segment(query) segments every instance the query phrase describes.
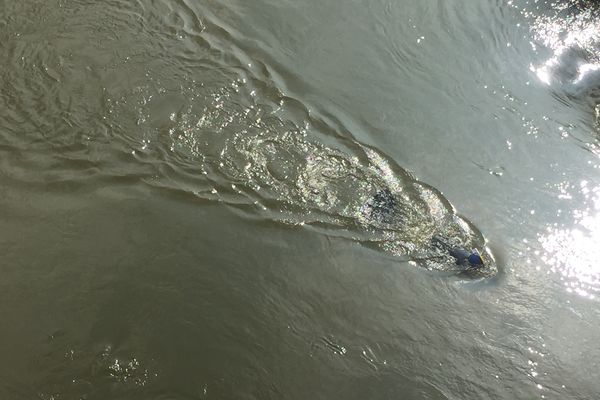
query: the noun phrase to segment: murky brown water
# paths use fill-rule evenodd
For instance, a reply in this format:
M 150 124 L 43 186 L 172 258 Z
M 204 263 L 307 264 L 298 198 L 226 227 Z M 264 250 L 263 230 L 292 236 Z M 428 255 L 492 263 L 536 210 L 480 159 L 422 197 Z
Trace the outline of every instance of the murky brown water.
M 600 188 L 597 110 L 600 69 L 600 27 L 594 6 L 487 1 L 456 5 L 438 1 L 402 2 L 149 1 L 90 1 L 1 2 L 0 15 L 0 234 L 1 398 L 19 399 L 151 399 L 382 398 L 435 399 L 594 398 L 598 391 L 598 293 L 600 289 Z M 476 273 L 463 274 L 439 240 L 479 251 L 487 265 Z

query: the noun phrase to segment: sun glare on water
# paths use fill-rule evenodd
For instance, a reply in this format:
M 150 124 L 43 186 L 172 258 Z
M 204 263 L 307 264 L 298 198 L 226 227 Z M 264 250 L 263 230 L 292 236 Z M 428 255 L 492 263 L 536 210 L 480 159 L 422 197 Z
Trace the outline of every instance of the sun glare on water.
M 590 188 L 588 181 L 581 181 L 580 186 L 582 195 L 588 200 L 589 207 L 573 211 L 574 223 L 570 228 L 550 226 L 538 238 L 543 250 L 542 261 L 548 266 L 550 271 L 559 274 L 568 291 L 593 299 L 600 295 L 600 186 Z
M 561 3 L 553 3 L 554 9 L 553 15 L 538 15 L 524 11 L 525 16 L 533 19 L 532 26 L 533 40 L 531 44 L 535 50 L 540 45 L 551 51 L 552 55 L 540 65 L 531 64 L 530 69 L 544 83 L 549 85 L 555 81 L 561 81 L 565 79 L 577 85 L 590 73 L 600 69 L 600 58 L 597 51 L 600 40 L 600 23 L 597 17 L 598 13 L 597 7 L 581 7 L 571 2 L 563 2 Z

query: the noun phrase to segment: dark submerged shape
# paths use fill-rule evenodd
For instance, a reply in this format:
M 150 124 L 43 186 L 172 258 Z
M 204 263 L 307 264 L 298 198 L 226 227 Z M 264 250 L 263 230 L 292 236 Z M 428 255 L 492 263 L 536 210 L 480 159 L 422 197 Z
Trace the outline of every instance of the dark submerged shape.
M 449 254 L 456 259 L 456 265 L 469 265 L 470 267 L 477 268 L 483 267 L 484 265 L 483 261 L 477 251 L 478 250 L 468 251 L 462 247 L 454 247 L 449 250 Z
M 490 258 L 485 263 L 477 247 L 470 250 L 465 247 L 457 243 L 456 239 L 452 240 L 436 234 L 432 239 L 432 246 L 449 255 L 454 259 L 455 265 L 459 267 L 460 274 L 468 276 L 471 275 L 474 277 L 488 274 L 494 269 L 493 262 L 491 258 L 491 254 L 482 253 Z
M 376 192 L 372 199 L 366 204 L 371 218 L 377 221 L 385 223 L 390 223 L 393 215 L 396 211 L 397 202 L 392 193 L 387 187 Z
M 434 233 L 429 242 L 422 251 L 424 256 L 409 255 L 410 259 L 429 269 L 441 269 L 449 271 L 455 270 L 463 276 L 476 277 L 493 275 L 496 270 L 491 254 L 488 254 L 481 237 L 478 242 L 470 241 L 460 232 L 449 230 L 444 233 L 447 226 L 441 225 L 438 232 Z M 370 225 L 375 229 L 393 229 L 400 230 L 405 229 L 409 222 L 410 214 L 403 213 L 402 209 L 403 205 L 402 200 L 387 187 L 379 190 L 365 203 L 364 214 L 369 220 Z M 453 215 L 451 219 L 449 215 L 443 219 L 455 220 L 461 222 L 461 218 Z M 477 246 L 481 245 L 486 262 L 482 256 Z M 445 235 L 454 232 L 452 236 Z M 448 226 L 453 227 L 452 222 Z M 423 216 L 423 220 L 428 219 Z
M 262 75 L 268 68 L 253 70 L 237 71 L 226 84 L 208 79 L 202 83 L 192 80 L 161 81 L 165 89 L 156 88 L 152 82 L 122 93 L 108 93 L 107 108 L 111 117 L 131 124 L 122 127 L 134 144 L 151 143 L 151 147 L 139 152 L 138 160 L 153 165 L 169 166 L 168 173 L 144 181 L 150 185 L 171 190 L 184 190 L 201 199 L 224 203 L 253 218 L 260 217 L 296 226 L 306 226 L 328 235 L 345 238 L 381 251 L 428 270 L 451 272 L 465 270 L 444 247 L 433 244 L 432 239 L 436 234 L 446 238 L 452 246 L 479 250 L 486 268 L 478 268 L 487 276 L 495 274 L 494 260 L 485 247 L 485 239 L 473 224 L 459 215 L 441 192 L 417 179 L 382 151 L 358 141 L 344 123 L 328 113 L 309 108 L 302 100 L 271 85 L 272 78 Z M 133 111 L 130 104 L 140 105 Z

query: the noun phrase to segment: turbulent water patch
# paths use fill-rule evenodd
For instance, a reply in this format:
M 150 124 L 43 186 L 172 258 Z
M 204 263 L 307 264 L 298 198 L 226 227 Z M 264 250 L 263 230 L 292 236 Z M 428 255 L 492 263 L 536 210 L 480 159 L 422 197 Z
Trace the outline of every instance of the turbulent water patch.
M 571 97 L 589 100 L 594 108 L 599 104 L 600 92 L 600 7 L 597 1 L 573 0 L 563 1 L 543 1 L 519 5 L 519 2 L 511 2 L 529 22 L 531 26 L 533 40 L 531 44 L 534 49 L 541 48 L 542 53 L 549 52 L 548 57 L 540 64 L 531 64 L 530 69 L 546 84 L 559 86 Z
M 494 273 L 492 257 L 486 250 L 484 238 L 469 222 L 457 215 L 449 202 L 435 189 L 417 180 L 379 151 L 356 141 L 349 136 L 339 137 L 327 123 L 310 113 L 300 101 L 287 97 L 281 93 L 274 95 L 262 90 L 249 78 L 240 78 L 227 85 L 212 91 L 199 83 L 189 82 L 176 90 L 157 89 L 150 86 L 130 92 L 126 97 L 114 100 L 111 104 L 138 104 L 136 124 L 140 140 L 137 152 L 140 159 L 156 161 L 156 157 L 161 158 L 163 174 L 147 180 L 149 184 L 188 191 L 201 198 L 223 202 L 235 206 L 249 214 L 264 216 L 293 225 L 309 225 L 332 235 L 344 236 L 378 248 L 427 268 L 439 270 L 462 270 L 448 253 L 447 246 L 454 245 L 480 249 L 488 266 L 483 273 Z M 131 109 L 114 106 L 110 114 L 121 115 L 129 113 Z M 167 118 L 154 119 L 158 107 Z M 167 113 L 165 107 L 187 103 L 173 108 Z M 439 237 L 446 245 L 441 247 Z
M 485 248 L 485 239 L 469 222 L 458 215 L 440 192 L 414 178 L 379 150 L 359 143 L 345 126 L 325 111 L 313 110 L 301 99 L 286 93 L 286 79 L 254 48 L 251 52 L 239 34 L 201 6 L 191 8 L 184 2 L 167 2 L 115 3 L 94 12 L 105 17 L 90 20 L 89 38 L 93 46 L 73 48 L 75 32 L 66 27 L 44 46 L 38 45 L 43 36 L 30 24 L 21 27 L 22 33 L 9 38 L 2 50 L 8 63 L 21 65 L 2 76 L 4 87 L 2 115 L 7 122 L 2 138 L 9 146 L 41 150 L 37 168 L 47 174 L 56 167 L 74 177 L 73 169 L 90 178 L 118 172 L 106 168 L 107 160 L 123 163 L 125 153 L 130 163 L 146 167 L 127 176 L 131 179 L 138 178 L 153 186 L 184 191 L 204 199 L 226 203 L 250 215 L 296 225 L 306 225 L 330 235 L 347 237 L 433 270 L 462 270 L 448 253 L 448 247 L 457 246 L 480 250 L 488 267 L 482 270 L 485 274 L 496 272 L 491 255 Z M 87 22 L 91 6 L 84 1 L 73 3 L 67 12 L 53 14 L 58 23 L 69 16 Z M 5 37 L 18 23 L 10 20 L 2 32 Z M 48 156 L 48 147 L 61 152 L 60 159 Z M 47 176 L 30 180 L 48 181 Z

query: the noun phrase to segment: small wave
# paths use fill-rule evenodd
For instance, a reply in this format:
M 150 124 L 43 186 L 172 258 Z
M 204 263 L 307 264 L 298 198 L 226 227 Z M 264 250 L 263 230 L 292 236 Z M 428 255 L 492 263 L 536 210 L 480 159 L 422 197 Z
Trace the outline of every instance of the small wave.
M 490 265 L 489 271 L 494 274 L 493 259 L 480 232 L 458 214 L 440 192 L 416 179 L 380 150 L 361 144 L 335 116 L 325 110 L 314 110 L 299 97 L 286 93 L 289 74 L 266 58 L 235 31 L 206 10 L 183 1 L 163 1 L 146 8 L 143 2 L 127 4 L 118 1 L 90 11 L 88 2 L 74 2 L 67 11 L 50 13 L 51 20 L 60 21 L 76 16 L 79 23 L 89 22 L 90 47 L 73 48 L 76 33 L 81 35 L 81 27 L 65 28 L 48 41 L 30 24 L 23 28 L 23 35 L 12 39 L 1 49 L 12 68 L 2 78 L 6 89 L 0 99 L 5 127 L 2 133 L 4 142 L 17 149 L 39 149 L 41 154 L 60 153 L 60 157 L 42 156 L 37 161 L 44 175 L 28 181 L 47 182 L 48 168 L 60 173 L 53 180 L 62 184 L 62 176 L 106 178 L 105 158 L 113 160 L 118 168 L 109 172 L 118 177 L 117 169 L 129 170 L 127 163 L 149 166 L 156 172 L 148 175 L 147 167 L 126 176 L 139 178 L 149 185 L 186 192 L 203 199 L 223 202 L 252 217 L 267 218 L 293 225 L 311 225 L 331 235 L 348 237 L 429 269 L 450 270 L 457 268 L 447 250 L 437 246 L 434 238 L 443 237 L 448 243 L 478 249 Z M 77 36 L 76 44 L 86 42 Z
M 520 6 L 515 3 L 514 7 L 520 7 L 520 12 L 530 24 L 533 38 L 532 47 L 539 47 L 549 50 L 550 56 L 539 65 L 531 65 L 531 69 L 541 81 L 549 85 L 560 85 L 568 95 L 579 98 L 590 95 L 597 97 L 600 92 L 600 22 L 600 8 L 597 2 L 573 0 L 554 2 L 537 2 Z
M 190 82 L 171 92 L 149 86 L 143 90 L 135 90 L 112 104 L 139 104 L 138 113 L 149 117 L 136 122 L 140 139 L 139 148 L 153 162 L 160 161 L 171 174 L 146 181 L 152 185 L 187 191 L 203 199 L 219 201 L 240 208 L 250 215 L 260 215 L 288 224 L 321 226 L 329 233 L 343 231 L 355 240 L 378 248 L 430 269 L 445 270 L 456 268 L 452 259 L 443 248 L 436 247 L 433 238 L 441 236 L 458 245 L 481 250 L 491 264 L 491 255 L 485 251 L 485 239 L 468 221 L 456 214 L 451 204 L 435 189 L 417 180 L 380 151 L 348 138 L 341 140 L 325 122 L 305 111 L 309 109 L 299 99 L 292 99 L 275 90 L 263 91 L 250 78 L 239 78 L 215 90 Z M 153 119 L 154 111 L 160 108 L 168 118 Z M 110 114 L 121 115 L 120 107 L 115 107 Z M 289 116 L 304 116 L 299 124 Z M 323 144 L 321 137 L 329 137 L 329 143 Z M 175 104 L 170 113 L 163 108 Z

